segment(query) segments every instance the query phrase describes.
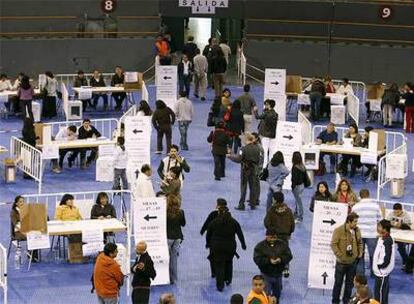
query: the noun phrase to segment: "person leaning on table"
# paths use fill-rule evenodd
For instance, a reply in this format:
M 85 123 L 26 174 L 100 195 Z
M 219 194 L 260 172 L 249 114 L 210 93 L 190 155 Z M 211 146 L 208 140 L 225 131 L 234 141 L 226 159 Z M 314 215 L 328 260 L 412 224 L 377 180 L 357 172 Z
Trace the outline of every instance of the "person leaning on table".
M 70 194 L 64 194 L 61 200 L 59 205 L 56 209 L 55 216 L 55 220 L 66 221 L 73 221 L 82 220 L 82 217 L 79 210 L 75 205 L 74 207 L 74 196 Z

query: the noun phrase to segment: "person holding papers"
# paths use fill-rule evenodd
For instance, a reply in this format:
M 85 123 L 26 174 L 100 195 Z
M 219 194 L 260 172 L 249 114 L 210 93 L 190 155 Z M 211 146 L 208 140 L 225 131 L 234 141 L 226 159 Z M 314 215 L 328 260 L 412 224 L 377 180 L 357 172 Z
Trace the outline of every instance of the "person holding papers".
M 78 133 L 78 139 L 90 139 L 88 138 L 95 139 L 101 137 L 101 133 L 93 126 L 92 127 L 90 119 L 86 118 L 87 119 L 84 119 L 81 127 L 79 128 Z M 87 148 L 79 149 L 81 160 L 81 168 L 84 169 L 90 165 L 96 158 L 97 154 L 97 148 L 93 147 L 95 148 Z M 73 162 L 77 156 L 77 153 L 73 153 L 69 160 L 69 162 Z M 86 154 L 87 150 L 91 150 L 91 152 L 85 163 Z
M 154 280 L 156 276 L 156 272 L 153 261 L 147 251 L 147 246 L 146 242 L 142 241 L 137 244 L 136 249 L 136 257 L 135 262 L 131 268 L 131 273 L 133 274 L 132 285 L 133 290 L 132 293 L 132 304 L 148 304 L 150 296 L 150 290 L 151 280 Z
M 134 197 L 139 198 L 143 198 L 154 197 L 156 196 L 154 191 L 152 182 L 151 178 L 152 172 L 150 165 L 146 164 L 145 164 L 141 167 L 141 171 L 139 174 L 137 179 L 134 184 L 133 189 L 133 191 Z
M 118 65 L 115 69 L 115 73 L 112 77 L 111 84 L 111 86 L 118 87 L 123 87 L 124 83 L 124 73 L 123 69 L 119 66 Z M 118 111 L 122 109 L 122 105 L 123 101 L 126 97 L 126 93 L 125 92 L 121 92 L 119 93 L 112 93 L 112 97 L 114 98 L 116 103 L 115 110 Z
M 116 211 L 113 205 L 109 203 L 109 199 L 107 194 L 104 192 L 100 192 L 97 196 L 96 200 L 96 204 L 92 207 L 91 212 L 91 219 L 107 219 L 116 218 Z
M 181 168 L 179 167 L 172 167 L 168 173 L 161 182 L 161 193 L 166 196 L 170 195 L 174 195 L 178 197 L 181 201 L 181 181 L 180 183 Z
M 64 194 L 62 198 L 59 205 L 56 209 L 55 216 L 55 220 L 68 221 L 73 221 L 82 220 L 82 217 L 79 210 L 75 205 L 74 207 L 74 196 L 70 194 Z
M 106 87 L 102 74 L 97 70 L 94 70 L 93 75 L 89 82 L 91 87 Z M 95 110 L 96 108 L 100 97 L 104 98 L 103 99 L 104 107 L 104 111 L 106 111 L 108 104 L 108 98 L 107 94 L 103 93 L 95 93 L 93 94 L 92 95 L 92 106 Z
M 355 176 L 356 171 L 357 167 L 361 167 L 360 158 L 360 156 L 343 154 L 342 159 L 339 165 L 339 172 L 337 173 L 341 173 L 345 176 L 347 175 L 348 171 L 348 165 L 351 160 L 351 171 L 350 176 L 351 178 Z M 361 147 L 362 137 L 358 132 L 358 127 L 355 123 L 351 123 L 349 127 L 349 130 L 345 133 L 344 138 L 351 138 L 353 147 Z
M 63 142 L 72 141 L 77 139 L 77 129 L 75 125 L 72 125 L 66 128 L 61 128 L 57 134 L 55 138 L 55 141 Z M 63 162 L 65 157 L 68 152 L 70 152 L 74 153 L 77 149 L 59 149 L 59 165 L 60 171 L 63 167 Z M 69 159 L 69 167 L 71 167 L 72 163 Z

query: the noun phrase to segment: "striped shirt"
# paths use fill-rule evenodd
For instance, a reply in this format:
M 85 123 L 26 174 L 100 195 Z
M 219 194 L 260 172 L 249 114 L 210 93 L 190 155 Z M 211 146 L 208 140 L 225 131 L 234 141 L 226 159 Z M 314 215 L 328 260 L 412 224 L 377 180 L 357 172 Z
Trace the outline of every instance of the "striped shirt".
M 358 228 L 360 229 L 362 238 L 377 238 L 377 225 L 378 221 L 380 221 L 382 217 L 381 212 L 379 206 L 377 202 L 371 199 L 362 199 L 352 207 L 352 211 L 356 213 L 359 216 L 358 221 Z

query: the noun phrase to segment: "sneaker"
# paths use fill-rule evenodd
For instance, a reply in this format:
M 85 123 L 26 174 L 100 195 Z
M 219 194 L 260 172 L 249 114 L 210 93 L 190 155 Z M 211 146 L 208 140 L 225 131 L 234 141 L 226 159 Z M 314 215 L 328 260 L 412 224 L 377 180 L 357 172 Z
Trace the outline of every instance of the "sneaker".
M 53 172 L 58 174 L 62 172 L 61 171 L 59 168 L 53 168 L 52 170 Z
M 290 275 L 289 269 L 285 269 L 284 271 L 283 269 L 283 276 L 286 278 L 288 278 Z
M 194 94 L 194 97 L 199 98 L 199 95 L 198 94 Z
M 201 97 L 201 101 L 205 101 L 207 99 L 205 97 Z
M 245 211 L 245 207 L 243 206 L 238 206 L 234 208 L 236 209 L 234 210 Z

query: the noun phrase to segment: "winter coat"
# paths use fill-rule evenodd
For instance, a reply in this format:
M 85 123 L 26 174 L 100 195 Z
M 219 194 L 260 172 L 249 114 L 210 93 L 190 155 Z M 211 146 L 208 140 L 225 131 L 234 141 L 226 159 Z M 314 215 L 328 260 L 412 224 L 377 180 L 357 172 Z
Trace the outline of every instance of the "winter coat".
M 278 204 L 274 205 L 268 210 L 266 215 L 264 219 L 264 225 L 266 229 L 274 229 L 278 237 L 283 240 L 287 241 L 290 237 L 290 235 L 294 232 L 295 228 L 295 223 L 293 214 L 291 209 L 287 205 L 283 203 L 284 204 Z
M 303 166 L 300 168 L 296 165 L 292 167 L 292 169 L 291 186 L 293 191 L 296 186 L 304 185 L 308 177 L 307 176 L 306 168 Z
M 184 239 L 181 227 L 184 227 L 186 224 L 185 214 L 183 210 L 180 210 L 180 212 L 178 216 L 172 217 L 167 215 L 167 239 L 176 240 L 180 239 L 182 240 Z
M 207 139 L 208 143 L 212 143 L 212 153 L 216 155 L 221 155 L 223 156 L 227 154 L 227 147 L 230 145 L 231 141 L 230 137 L 227 134 L 225 130 L 220 128 L 216 128 L 215 130 L 210 132 L 210 134 Z
M 175 113 L 168 107 L 164 108 L 155 110 L 152 117 L 152 123 L 155 129 L 157 130 L 161 129 L 162 130 L 166 130 L 171 129 L 171 125 L 173 125 L 175 121 Z
M 398 104 L 400 97 L 400 95 L 398 91 L 396 90 L 386 89 L 382 97 L 381 106 L 386 105 L 390 105 L 394 107 Z
M 273 277 L 279 277 L 281 276 L 286 264 L 287 264 L 293 259 L 292 254 L 290 249 L 287 243 L 281 239 L 277 239 L 273 246 L 268 242 L 264 240 L 258 243 L 254 249 L 254 261 L 262 273 L 268 276 Z M 272 264 L 270 260 L 272 258 L 280 258 L 281 262 L 277 264 Z
M 102 216 L 106 218 L 108 215 L 112 217 L 110 218 L 116 218 L 116 212 L 114 206 L 111 204 L 108 203 L 102 207 L 100 204 L 96 204 L 92 207 L 91 214 L 91 219 L 97 219 Z
M 268 179 L 267 179 L 269 186 L 273 191 L 277 191 L 281 188 L 282 188 L 285 178 L 289 175 L 290 172 L 284 164 L 280 164 L 277 166 L 272 166 L 270 163 L 268 166 Z
M 151 279 L 154 280 L 156 276 L 156 270 L 155 270 L 153 262 L 148 252 L 145 252 L 145 253 L 136 258 L 135 262 L 131 268 L 131 273 L 133 273 L 132 286 L 133 288 L 138 287 L 149 287 L 151 284 Z M 142 270 L 138 269 L 133 270 L 138 263 L 142 263 L 144 264 L 144 268 Z
M 121 271 L 120 266 L 114 259 L 110 257 L 105 255 L 104 253 L 100 253 L 96 261 L 93 278 L 95 288 L 97 295 L 106 298 L 114 298 L 118 296 L 119 290 L 123 283 L 123 279 L 124 275 Z
M 260 116 L 256 111 L 255 115 L 256 119 L 260 120 L 258 128 L 259 135 L 264 137 L 271 138 L 275 138 L 276 134 L 276 130 L 278 118 L 278 114 L 273 109 L 269 110 L 265 110 Z
M 230 113 L 230 118 L 226 123 L 226 130 L 231 134 L 235 134 L 239 135 L 243 133 L 244 131 L 244 121 L 243 114 L 240 110 L 240 109 L 231 108 Z

